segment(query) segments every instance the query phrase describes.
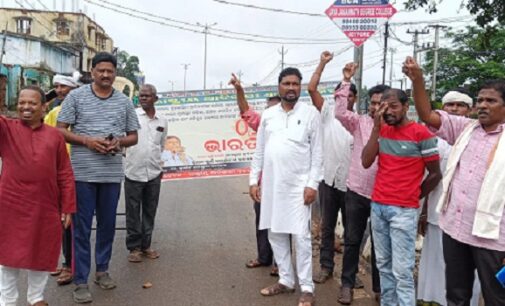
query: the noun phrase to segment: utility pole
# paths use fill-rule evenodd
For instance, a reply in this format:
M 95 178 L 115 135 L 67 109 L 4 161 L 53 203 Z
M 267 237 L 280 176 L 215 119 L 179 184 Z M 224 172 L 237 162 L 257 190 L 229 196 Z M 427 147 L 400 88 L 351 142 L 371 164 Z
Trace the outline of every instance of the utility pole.
M 419 35 L 422 35 L 429 34 L 429 30 L 420 30 L 422 31 L 417 30 L 411 31 L 409 28 L 407 31 L 407 34 L 412 34 L 413 36 L 413 43 L 414 47 L 413 56 L 416 61 L 418 61 L 417 55 L 418 53 L 418 43 Z
M 186 94 L 186 79 L 188 67 L 192 64 L 186 63 L 188 64 L 182 63 L 184 64 L 180 64 L 183 66 L 184 72 L 184 76 L 183 89 L 185 96 Z
M 171 86 L 171 90 L 173 93 L 174 89 L 174 86 L 175 82 L 170 80 L 168 82 Z
M 444 26 L 436 24 L 436 25 L 429 26 L 435 28 L 435 39 L 433 51 L 434 51 L 433 66 L 432 81 L 431 96 L 431 100 L 435 102 L 436 96 L 436 92 L 437 72 L 438 59 L 439 39 L 439 32 L 440 28 L 446 28 L 446 26 Z
M 393 78 L 394 56 L 396 49 L 392 48 L 389 49 L 391 55 L 390 60 L 390 69 L 389 82 L 389 86 L 392 87 Z
M 386 68 L 387 52 L 389 32 L 389 24 L 390 23 L 386 22 L 385 27 L 385 31 L 384 36 L 385 34 L 384 42 L 383 67 L 382 65 L 383 71 L 382 80 L 382 84 L 385 84 L 386 74 Z
M 206 79 L 207 61 L 207 36 L 209 32 L 209 29 L 214 26 L 218 24 L 217 23 L 213 23 L 209 25 L 210 24 L 205 23 L 205 25 L 198 23 L 196 24 L 204 27 L 203 34 L 204 32 L 204 70 L 203 75 L 204 73 L 203 80 L 203 88 L 205 91 L 206 87 Z
M 284 46 L 283 44 L 281 50 L 278 51 L 281 56 L 281 71 L 284 70 L 285 62 L 285 55 L 287 54 L 288 50 L 285 50 Z
M 8 26 L 8 22 L 6 22 L 6 25 L 4 30 L 3 31 L 2 45 L 0 53 L 0 66 L 3 62 L 3 57 L 5 53 L 6 39 L 7 32 Z
M 237 73 L 238 79 L 240 81 L 243 74 L 243 73 L 240 69 Z
M 358 102 L 357 106 L 357 110 L 359 113 L 362 109 L 366 108 L 361 105 L 362 90 L 362 82 L 363 62 L 363 58 L 364 44 L 363 44 L 359 47 L 354 47 L 354 62 L 358 64 L 358 66 L 356 72 L 354 76 L 355 83 L 357 90 L 358 93 L 356 99 Z

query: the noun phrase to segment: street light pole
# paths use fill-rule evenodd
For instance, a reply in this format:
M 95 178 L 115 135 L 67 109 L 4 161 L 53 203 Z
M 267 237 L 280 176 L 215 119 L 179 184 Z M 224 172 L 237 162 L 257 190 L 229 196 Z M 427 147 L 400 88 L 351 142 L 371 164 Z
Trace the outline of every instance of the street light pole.
M 186 94 L 186 79 L 188 67 L 192 64 L 188 63 L 186 64 L 184 63 L 180 65 L 184 66 L 183 67 L 184 71 L 184 76 L 183 89 L 185 96 Z
M 203 75 L 204 73 L 203 80 L 203 88 L 205 91 L 206 87 L 206 79 L 207 61 L 207 36 L 209 32 L 209 29 L 214 26 L 218 24 L 216 23 L 208 24 L 206 23 L 205 25 L 198 23 L 196 24 L 203 27 L 204 27 L 203 34 L 204 32 L 204 70 Z

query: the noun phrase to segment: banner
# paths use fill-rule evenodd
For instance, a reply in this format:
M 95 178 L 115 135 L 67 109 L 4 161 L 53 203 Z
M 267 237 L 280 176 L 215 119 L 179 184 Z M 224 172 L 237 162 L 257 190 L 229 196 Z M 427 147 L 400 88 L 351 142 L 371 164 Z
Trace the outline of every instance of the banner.
M 181 92 L 173 92 L 162 94 L 156 105 L 157 112 L 168 120 L 168 129 L 164 152 L 162 154 L 164 172 L 163 180 L 200 178 L 245 175 L 249 173 L 249 168 L 256 146 L 256 132 L 249 128 L 245 121 L 241 119 L 234 90 L 227 89 L 225 90 L 216 90 Z M 277 87 L 254 87 L 245 89 L 246 97 L 250 107 L 260 113 L 265 109 L 267 98 L 277 95 Z M 334 89 L 337 83 L 322 83 L 318 89 L 325 98 L 333 98 Z M 299 103 L 312 103 L 304 86 Z

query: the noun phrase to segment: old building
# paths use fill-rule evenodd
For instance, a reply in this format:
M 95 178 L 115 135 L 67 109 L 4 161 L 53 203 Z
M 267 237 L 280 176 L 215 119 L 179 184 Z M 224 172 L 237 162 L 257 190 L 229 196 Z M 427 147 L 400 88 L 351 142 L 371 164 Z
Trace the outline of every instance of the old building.
M 113 52 L 113 41 L 107 34 L 101 26 L 83 13 L 33 10 L 14 8 L 0 8 L 0 30 L 8 23 L 7 30 L 8 32 L 20 34 L 39 38 L 52 43 L 66 47 L 72 47 L 77 51 L 82 53 L 79 67 L 81 71 L 89 71 L 91 67 L 91 58 L 98 52 L 104 51 L 109 52 Z
M 96 52 L 113 52 L 113 41 L 105 32 L 103 28 L 85 14 L 78 12 L 67 12 L 32 10 L 17 8 L 0 8 L 0 31 L 6 34 L 0 34 L 0 48 L 4 49 L 4 54 L 0 61 L 0 110 L 14 103 L 18 91 L 21 86 L 36 84 L 47 90 L 51 85 L 52 76 L 57 73 L 64 74 L 70 74 L 74 71 L 89 72 L 91 68 L 91 61 Z

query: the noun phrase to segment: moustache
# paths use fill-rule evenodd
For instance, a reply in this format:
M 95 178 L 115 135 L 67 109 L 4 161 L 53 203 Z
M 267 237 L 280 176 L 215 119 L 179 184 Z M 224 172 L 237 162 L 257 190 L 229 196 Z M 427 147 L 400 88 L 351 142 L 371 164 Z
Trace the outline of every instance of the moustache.
M 479 115 L 483 114 L 488 115 L 490 114 L 486 111 L 479 111 L 478 114 Z

